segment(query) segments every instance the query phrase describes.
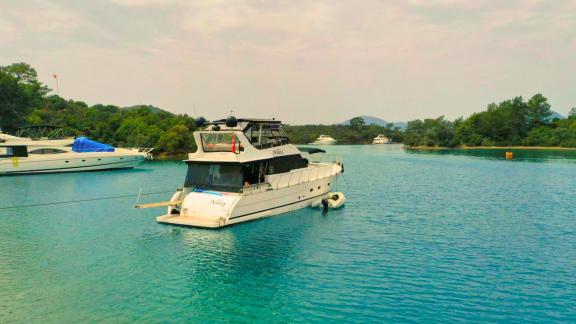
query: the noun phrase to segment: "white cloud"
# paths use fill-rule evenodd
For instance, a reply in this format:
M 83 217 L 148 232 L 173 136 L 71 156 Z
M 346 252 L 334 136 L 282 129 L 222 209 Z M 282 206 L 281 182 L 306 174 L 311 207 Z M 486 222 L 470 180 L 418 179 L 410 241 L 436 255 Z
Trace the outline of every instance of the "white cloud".
M 178 110 L 186 106 L 191 95 L 199 106 L 230 106 L 228 100 L 254 106 L 253 116 L 266 110 L 265 105 L 272 103 L 282 109 L 297 104 L 305 112 L 312 107 L 330 107 L 344 118 L 351 105 L 360 105 L 377 115 L 381 106 L 401 107 L 380 116 L 386 119 L 404 119 L 419 117 L 431 110 L 452 116 L 461 114 L 462 105 L 445 106 L 443 102 L 463 100 L 473 102 L 468 109 L 479 111 L 487 102 L 533 90 L 563 92 L 572 77 L 556 73 L 576 67 L 573 61 L 576 38 L 576 1 L 499 1 L 413 0 L 408 2 L 371 0 L 358 1 L 256 0 L 225 1 L 221 0 L 114 0 L 82 3 L 65 0 L 29 0 L 0 3 L 0 41 L 3 47 L 2 58 L 14 61 L 28 61 L 51 73 L 54 67 L 77 77 L 72 88 L 77 98 L 116 103 L 150 102 Z M 88 89 L 81 80 L 88 77 L 99 86 Z M 564 101 L 576 101 L 576 95 L 566 89 Z M 538 80 L 527 79 L 524 70 L 539 74 Z M 124 76 L 129 82 L 119 83 L 123 78 L 109 79 L 111 73 Z
M 139 7 L 160 6 L 164 6 L 171 5 L 179 3 L 185 3 L 185 1 L 177 0 L 109 0 L 110 3 L 129 7 Z

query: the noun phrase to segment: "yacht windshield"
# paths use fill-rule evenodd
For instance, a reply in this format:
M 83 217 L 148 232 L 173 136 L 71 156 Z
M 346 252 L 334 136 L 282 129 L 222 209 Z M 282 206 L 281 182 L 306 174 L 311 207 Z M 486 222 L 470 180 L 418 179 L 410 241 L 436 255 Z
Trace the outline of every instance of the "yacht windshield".
M 191 187 L 200 189 L 233 192 L 239 192 L 242 187 L 243 176 L 241 164 L 211 164 L 189 163 L 188 166 L 188 171 L 185 182 L 185 187 Z
M 289 143 L 288 137 L 282 128 L 282 124 L 251 124 L 244 132 L 246 136 L 250 141 L 252 145 L 258 149 L 264 149 L 277 146 L 285 145 Z
M 239 148 L 239 143 L 237 139 L 233 133 L 229 132 L 211 132 L 209 133 L 202 133 L 201 135 L 203 150 L 205 152 L 236 152 Z

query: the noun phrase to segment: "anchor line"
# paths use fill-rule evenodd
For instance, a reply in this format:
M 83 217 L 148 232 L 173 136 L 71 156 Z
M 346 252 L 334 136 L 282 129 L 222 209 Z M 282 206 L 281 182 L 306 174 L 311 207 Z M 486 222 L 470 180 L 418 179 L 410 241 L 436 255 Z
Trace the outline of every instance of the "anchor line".
M 156 192 L 141 194 L 142 193 L 137 194 L 125 195 L 105 197 L 92 198 L 88 199 L 75 200 L 55 202 L 43 203 L 23 205 L 3 207 L 0 207 L 0 210 L 14 209 L 21 208 L 25 208 L 43 206 L 57 205 L 64 204 L 95 201 L 115 199 L 133 197 L 138 196 L 142 196 L 158 194 L 165 193 L 174 192 L 172 191 L 162 191 L 160 192 Z

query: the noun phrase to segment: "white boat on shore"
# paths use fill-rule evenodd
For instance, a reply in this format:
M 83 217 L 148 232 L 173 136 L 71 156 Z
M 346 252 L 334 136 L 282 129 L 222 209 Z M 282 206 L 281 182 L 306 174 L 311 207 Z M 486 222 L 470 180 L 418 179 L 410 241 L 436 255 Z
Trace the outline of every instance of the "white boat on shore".
M 188 170 L 183 186 L 174 193 L 170 201 L 135 206 L 141 208 L 168 206 L 165 214 L 157 217 L 157 222 L 175 225 L 215 228 L 275 215 L 318 204 L 327 198 L 344 168 L 340 161 L 324 162 L 312 162 L 312 156 L 324 153 L 319 149 L 303 151 L 292 145 L 281 127 L 281 122 L 276 120 L 238 119 L 230 118 L 213 122 L 204 130 L 193 133 L 199 149 L 194 153 L 190 153 L 187 160 Z
M 336 143 L 338 141 L 328 135 L 321 135 L 313 142 L 308 144 L 315 145 L 332 145 Z
M 140 150 L 136 149 L 123 149 L 92 141 L 84 137 L 63 139 L 49 139 L 45 138 L 39 139 L 26 138 L 0 133 L 0 175 L 10 175 L 44 173 L 77 172 L 132 168 L 138 165 L 150 156 L 151 149 Z
M 378 136 L 374 138 L 372 144 L 391 144 L 392 142 L 392 140 L 388 138 L 383 134 L 379 134 Z

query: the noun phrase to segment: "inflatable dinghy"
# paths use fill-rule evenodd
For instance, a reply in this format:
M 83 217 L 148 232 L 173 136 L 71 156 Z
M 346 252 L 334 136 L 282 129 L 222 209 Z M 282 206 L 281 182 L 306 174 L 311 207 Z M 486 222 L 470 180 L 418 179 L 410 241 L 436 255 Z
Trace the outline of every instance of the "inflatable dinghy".
M 325 209 L 336 209 L 340 208 L 345 204 L 346 200 L 346 199 L 345 195 L 341 192 L 329 192 L 326 198 L 324 198 L 318 201 L 311 206 L 314 207 L 321 207 Z

